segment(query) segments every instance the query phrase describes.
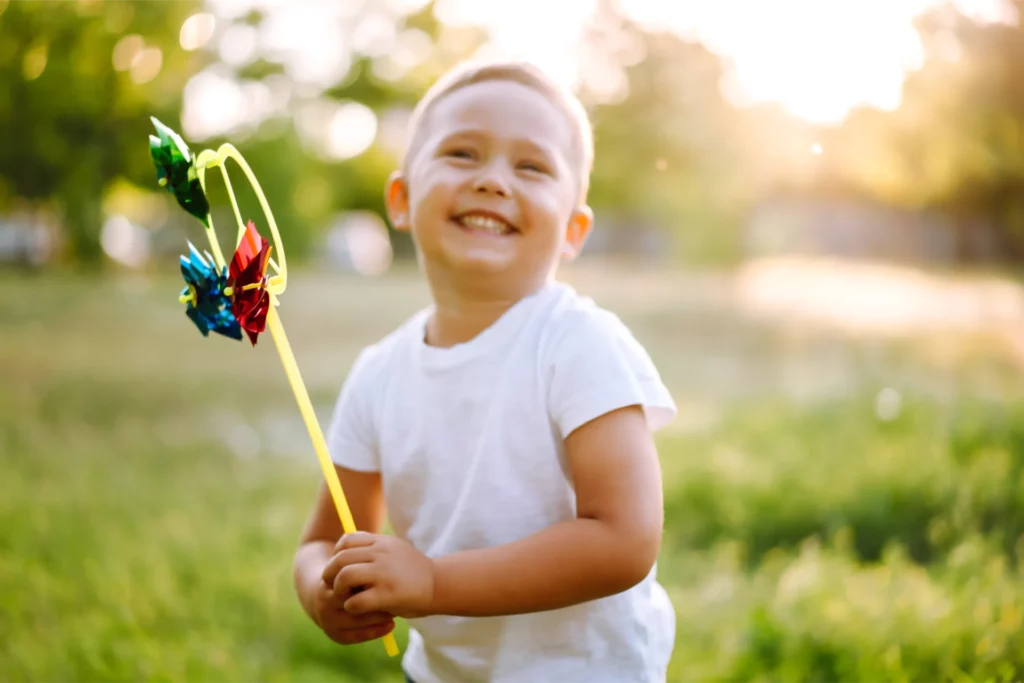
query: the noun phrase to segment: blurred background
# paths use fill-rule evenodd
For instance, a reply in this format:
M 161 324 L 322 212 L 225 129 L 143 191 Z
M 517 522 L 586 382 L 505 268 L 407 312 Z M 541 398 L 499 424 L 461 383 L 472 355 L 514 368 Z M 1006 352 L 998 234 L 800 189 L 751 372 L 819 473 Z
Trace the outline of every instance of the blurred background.
M 517 3 L 441 0 L 53 2 L 0 1 L 0 681 L 401 681 L 399 668 L 378 642 L 345 648 L 329 643 L 302 614 L 291 589 L 291 554 L 322 474 L 270 337 L 255 346 L 198 334 L 177 299 L 188 240 L 205 247 L 201 226 L 158 187 L 147 144 L 153 115 L 180 132 L 194 152 L 234 142 L 261 180 L 282 232 L 292 273 L 280 311 L 323 427 L 354 355 L 428 301 L 409 243 L 383 220 L 383 186 L 402 146 L 408 112 L 436 76 L 471 55 L 517 57 L 537 62 L 580 94 L 595 124 L 597 158 L 591 193 L 598 226 L 583 254 L 561 276 L 621 316 L 650 351 L 681 407 L 678 421 L 657 436 L 665 474 L 667 521 L 659 573 L 677 609 L 678 629 L 671 681 L 1009 681 L 1024 678 L 1024 391 L 1024 3 L 1020 0 L 899 0 L 670 3 L 653 0 L 521 0 Z M 219 174 L 209 176 L 214 222 L 229 237 L 234 223 Z M 243 214 L 265 229 L 258 204 L 234 168 Z

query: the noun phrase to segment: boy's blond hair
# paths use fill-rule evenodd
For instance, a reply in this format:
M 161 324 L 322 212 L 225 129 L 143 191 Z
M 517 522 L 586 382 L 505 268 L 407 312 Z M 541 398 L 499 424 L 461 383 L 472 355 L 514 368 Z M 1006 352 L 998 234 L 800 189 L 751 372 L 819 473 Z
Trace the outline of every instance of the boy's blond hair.
M 527 62 L 511 61 L 473 62 L 469 61 L 456 66 L 437 81 L 419 101 L 410 118 L 408 140 L 402 160 L 402 168 L 407 169 L 408 162 L 415 154 L 422 143 L 423 125 L 432 107 L 442 98 L 468 85 L 492 81 L 510 81 L 532 88 L 548 99 L 565 116 L 573 135 L 573 169 L 577 175 L 579 203 L 585 203 L 589 187 L 589 180 L 593 165 L 594 147 L 592 127 L 585 109 L 577 97 L 537 67 Z

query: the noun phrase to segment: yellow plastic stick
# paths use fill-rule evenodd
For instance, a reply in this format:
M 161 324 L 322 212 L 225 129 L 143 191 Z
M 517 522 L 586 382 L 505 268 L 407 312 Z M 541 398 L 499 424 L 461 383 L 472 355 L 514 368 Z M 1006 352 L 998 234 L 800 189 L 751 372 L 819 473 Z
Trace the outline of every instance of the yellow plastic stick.
M 267 324 L 277 348 L 296 399 L 310 435 L 345 533 L 352 533 L 357 530 L 332 461 L 310 400 L 276 309 L 276 304 L 269 307 L 267 318 Z M 389 657 L 398 655 L 398 647 L 393 634 L 388 634 L 382 638 Z
M 286 290 L 287 272 L 285 254 L 277 225 L 261 187 L 251 169 L 239 152 L 229 143 L 224 143 L 217 151 L 203 150 L 196 159 L 196 167 L 201 186 L 206 191 L 205 173 L 208 168 L 220 167 L 238 226 L 237 245 L 245 234 L 245 228 L 225 165 L 226 159 L 234 159 L 245 174 L 255 192 L 266 217 L 272 236 L 272 243 L 278 260 L 270 259 L 269 268 L 278 274 L 268 279 L 267 288 L 271 300 L 267 316 L 267 324 L 310 436 L 345 534 L 354 533 L 357 529 L 300 372 L 276 309 L 279 304 L 278 296 Z M 207 234 L 218 269 L 223 269 L 226 263 L 219 246 L 212 217 L 208 215 Z M 393 633 L 382 638 L 388 656 L 397 656 L 399 650 Z
M 345 533 L 352 533 L 356 531 L 355 523 L 343 492 L 315 414 L 275 306 L 271 305 L 267 315 L 267 324 L 284 366 L 289 382 L 298 402 L 299 408 L 311 437 Z

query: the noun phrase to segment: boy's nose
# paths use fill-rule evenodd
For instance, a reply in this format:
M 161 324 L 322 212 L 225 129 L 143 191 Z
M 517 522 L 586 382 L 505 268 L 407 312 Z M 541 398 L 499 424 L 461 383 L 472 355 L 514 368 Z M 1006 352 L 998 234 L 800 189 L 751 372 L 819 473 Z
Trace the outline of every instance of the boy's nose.
M 510 192 L 508 181 L 501 172 L 493 163 L 480 170 L 481 171 L 474 180 L 474 184 L 473 189 L 478 192 L 492 193 L 506 198 Z

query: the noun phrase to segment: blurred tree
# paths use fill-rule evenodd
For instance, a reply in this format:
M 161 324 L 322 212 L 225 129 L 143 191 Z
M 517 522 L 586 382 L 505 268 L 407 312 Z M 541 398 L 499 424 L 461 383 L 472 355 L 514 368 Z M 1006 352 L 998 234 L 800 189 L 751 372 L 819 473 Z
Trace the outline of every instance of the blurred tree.
M 6 134 L 0 153 L 0 212 L 22 199 L 58 210 L 68 254 L 81 263 L 99 263 L 103 197 L 121 179 L 158 196 L 145 144 L 151 114 L 180 126 L 185 84 L 211 66 L 246 92 L 257 86 L 288 103 L 266 117 L 191 143 L 199 149 L 232 140 L 256 169 L 296 261 L 307 255 L 337 212 L 363 208 L 383 214 L 383 185 L 398 160 L 407 112 L 439 74 L 486 43 L 484 30 L 441 24 L 430 1 L 407 14 L 391 3 L 363 3 L 337 26 L 339 44 L 349 46 L 348 70 L 320 88 L 294 82 L 280 53 L 259 52 L 246 64 L 222 63 L 219 39 L 236 23 L 259 28 L 268 17 L 257 11 L 216 23 L 217 33 L 204 49 L 189 51 L 180 46 L 182 22 L 203 8 L 199 0 L 176 2 L 0 2 L 0 127 Z M 766 194 L 794 191 L 861 196 L 911 208 L 942 208 L 968 227 L 986 221 L 999 225 L 1005 247 L 1017 258 L 1024 258 L 1024 61 L 1024 0 L 1011 0 L 1017 21 L 978 23 L 947 7 L 925 14 L 919 25 L 926 52 L 925 64 L 906 79 L 903 105 L 896 111 L 856 110 L 835 129 L 814 127 L 768 105 L 739 109 L 727 99 L 728 65 L 700 44 L 632 24 L 612 0 L 602 0 L 584 40 L 582 94 L 595 124 L 597 155 L 591 197 L 602 216 L 623 215 L 620 227 L 639 219 L 667 227 L 693 260 L 736 255 L 738 228 L 751 206 Z M 355 155 L 328 155 L 327 124 L 303 125 L 305 110 L 326 106 L 329 113 L 356 102 L 376 115 L 374 143 Z M 391 233 L 399 254 L 412 251 L 407 236 Z M 358 38 L 371 26 L 386 27 L 373 42 Z M 215 182 L 215 210 L 224 201 Z M 255 201 L 239 186 L 244 205 Z
M 939 209 L 956 220 L 963 243 L 969 241 L 969 233 L 980 225 L 996 229 L 1004 256 L 1016 261 L 1024 258 L 1024 77 L 1024 0 L 1014 0 L 1005 4 L 1009 15 L 1006 22 L 979 22 L 963 15 L 953 6 L 938 7 L 922 16 L 917 25 L 926 52 L 923 67 L 907 75 L 901 107 L 890 113 L 862 109 L 851 114 L 834 139 L 835 146 L 827 162 L 831 176 L 842 178 L 846 186 L 883 201 L 912 209 Z
M 1007 2 L 1008 10 L 1015 15 L 1015 22 L 978 23 L 947 7 L 923 17 L 920 28 L 930 58 L 923 69 L 907 81 L 905 93 L 908 114 L 917 112 L 934 133 L 926 142 L 903 125 L 900 140 L 922 160 L 919 170 L 925 186 L 923 200 L 951 211 L 966 231 L 981 218 L 991 221 L 998 231 L 1004 256 L 1015 261 L 1024 260 L 1024 0 Z
M 671 231 L 689 259 L 714 259 L 731 256 L 735 251 L 736 227 L 748 197 L 749 178 L 745 178 L 738 135 L 740 115 L 724 98 L 721 85 L 726 69 L 721 59 L 701 44 L 685 40 L 674 33 L 646 31 L 629 20 L 613 2 L 601 2 L 585 39 L 586 54 L 581 61 L 590 72 L 580 92 L 591 108 L 596 140 L 596 155 L 591 200 L 596 209 L 614 210 L 634 219 L 651 220 Z
M 172 120 L 179 107 L 181 91 L 187 77 L 200 66 L 204 58 L 198 53 L 186 53 L 179 47 L 179 30 L 184 19 L 200 9 L 199 2 L 103 2 L 80 0 L 76 2 L 9 2 L 0 6 L 0 128 L 6 135 L 0 150 L 0 210 L 9 207 L 15 197 L 49 204 L 58 210 L 69 254 L 81 263 L 95 264 L 100 261 L 101 204 L 105 190 L 119 175 L 138 183 L 151 183 L 154 177 L 145 142 L 151 129 L 150 114 Z
M 209 138 L 187 140 L 197 151 L 229 140 L 236 144 L 256 171 L 296 261 L 309 253 L 317 234 L 339 210 L 368 209 L 383 214 L 383 186 L 396 161 L 397 143 L 386 139 L 396 126 L 384 131 L 383 121 L 410 108 L 438 74 L 485 43 L 485 33 L 475 28 L 450 28 L 437 22 L 431 2 L 405 17 L 390 5 L 367 3 L 337 28 L 344 45 L 360 46 L 354 38 L 368 20 L 385 20 L 395 27 L 393 46 L 374 44 L 352 48 L 350 69 L 324 88 L 297 87 L 287 76 L 280 55 L 262 53 L 249 63 L 232 66 L 221 62 L 218 40 L 235 22 L 259 28 L 267 15 L 257 10 L 210 26 L 211 39 L 202 49 L 186 50 L 179 45 L 183 21 L 204 9 L 201 0 L 174 2 L 104 2 L 85 0 L 40 3 L 0 1 L 0 97 L 0 126 L 7 135 L 0 152 L 0 212 L 19 202 L 56 208 L 68 260 L 95 265 L 103 260 L 100 240 L 104 194 L 113 186 L 124 187 L 120 180 L 158 195 L 146 146 L 151 114 L 181 130 L 185 84 L 211 66 L 241 87 L 285 81 L 289 87 L 289 107 L 254 123 L 248 122 Z M 358 103 L 370 108 L 377 117 L 378 133 L 372 146 L 349 159 L 326 155 L 323 139 L 309 139 L 295 123 L 304 105 L 337 104 Z M 217 224 L 231 223 L 221 182 L 212 179 L 210 188 Z M 254 216 L 255 200 L 242 182 L 234 184 L 247 214 Z M 405 235 L 394 235 L 400 249 L 408 251 Z M 174 220 L 188 230 L 196 226 Z

